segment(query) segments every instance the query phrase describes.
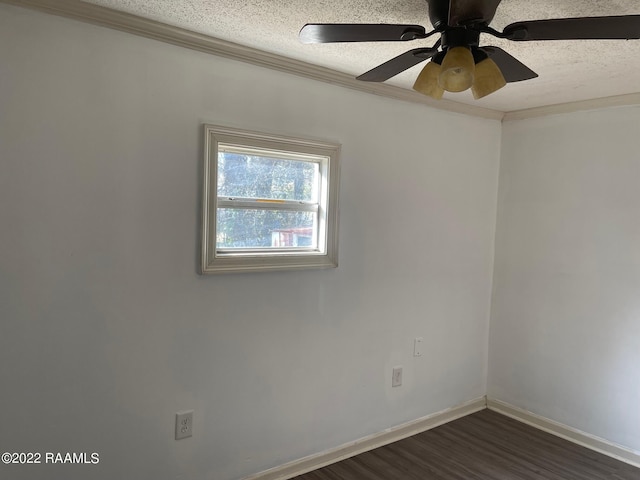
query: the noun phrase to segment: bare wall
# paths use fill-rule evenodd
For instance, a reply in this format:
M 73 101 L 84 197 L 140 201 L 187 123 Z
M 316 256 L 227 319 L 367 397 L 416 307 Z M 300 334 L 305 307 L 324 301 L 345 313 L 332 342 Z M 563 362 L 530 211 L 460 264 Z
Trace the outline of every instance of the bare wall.
M 99 465 L 0 465 L 0 476 L 15 479 L 233 479 L 336 446 L 485 394 L 488 330 L 501 125 L 495 121 L 466 117 L 356 92 L 60 18 L 0 4 L 0 385 L 0 451 L 99 452 Z M 196 273 L 202 122 L 336 141 L 342 144 L 340 267 L 332 270 L 201 277 Z M 177 443 L 173 438 L 173 415 L 177 410 L 194 408 L 195 436 Z M 404 365 L 404 386 L 391 390 L 391 368 Z M 414 336 L 425 337 L 425 356 L 416 360 L 411 356 Z
M 492 307 L 488 395 L 492 397 L 640 452 L 640 253 L 640 107 L 633 106 L 504 123 L 503 129 L 493 302 Z

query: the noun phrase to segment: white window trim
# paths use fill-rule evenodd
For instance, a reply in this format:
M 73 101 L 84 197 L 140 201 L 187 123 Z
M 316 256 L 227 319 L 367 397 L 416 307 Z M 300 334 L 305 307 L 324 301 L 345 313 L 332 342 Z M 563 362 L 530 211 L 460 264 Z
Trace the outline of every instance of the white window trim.
M 338 227 L 339 161 L 340 145 L 326 142 L 273 135 L 205 124 L 204 129 L 204 166 L 202 203 L 201 274 L 320 268 L 338 267 Z M 222 249 L 217 249 L 215 244 L 217 208 L 226 204 L 248 208 L 256 205 L 255 199 L 217 199 L 217 180 L 218 144 L 235 145 L 250 148 L 276 150 L 286 156 L 286 152 L 314 156 L 322 156 L 327 158 L 325 169 L 321 176 L 322 184 L 320 189 L 319 208 L 326 206 L 326 215 L 318 215 L 326 220 L 319 226 L 320 245 L 318 250 L 310 250 L 306 248 L 293 248 L 271 249 L 267 252 L 249 249 L 230 254 Z M 297 202 L 279 202 L 279 208 L 308 209 L 317 210 L 316 205 Z

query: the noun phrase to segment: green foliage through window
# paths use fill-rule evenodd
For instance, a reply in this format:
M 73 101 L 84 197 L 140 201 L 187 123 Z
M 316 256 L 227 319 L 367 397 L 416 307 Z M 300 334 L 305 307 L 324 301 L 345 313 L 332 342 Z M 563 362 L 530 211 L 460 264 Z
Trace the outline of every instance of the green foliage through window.
M 317 189 L 318 165 L 312 162 L 287 160 L 258 156 L 252 156 L 235 153 L 219 152 L 218 157 L 218 196 L 231 197 L 282 199 L 305 201 L 316 201 Z
M 317 203 L 318 190 L 320 181 L 319 163 L 311 161 L 276 158 L 276 156 L 254 155 L 225 151 L 223 145 L 218 154 L 218 175 L 217 190 L 219 198 L 236 199 L 297 201 L 306 204 Z M 217 221 L 216 248 L 272 248 L 295 247 L 316 247 L 317 212 L 284 210 L 278 209 L 218 208 Z M 277 202 L 265 202 L 277 206 Z

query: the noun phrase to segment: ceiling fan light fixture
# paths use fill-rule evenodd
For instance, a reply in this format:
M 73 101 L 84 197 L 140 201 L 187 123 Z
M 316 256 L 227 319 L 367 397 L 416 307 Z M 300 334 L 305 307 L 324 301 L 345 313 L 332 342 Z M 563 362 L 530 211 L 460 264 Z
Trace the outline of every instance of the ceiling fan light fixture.
M 438 84 L 445 90 L 451 92 L 460 92 L 466 90 L 471 87 L 474 81 L 474 77 L 475 65 L 473 56 L 469 48 L 460 46 L 451 48 L 447 52 L 441 66 L 441 72 L 438 78 Z
M 437 100 L 441 99 L 444 93 L 444 89 L 438 85 L 438 78 L 441 72 L 441 66 L 431 60 L 423 69 L 417 78 L 413 86 L 414 90 Z
M 486 58 L 475 65 L 474 81 L 471 89 L 475 100 L 477 100 L 497 91 L 506 85 L 506 81 L 500 69 L 494 61 L 490 58 Z

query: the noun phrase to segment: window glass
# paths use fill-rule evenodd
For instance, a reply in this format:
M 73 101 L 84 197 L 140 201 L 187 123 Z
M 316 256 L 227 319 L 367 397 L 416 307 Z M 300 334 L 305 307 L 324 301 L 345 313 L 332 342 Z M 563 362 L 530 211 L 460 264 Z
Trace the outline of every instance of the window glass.
M 263 248 L 304 247 L 315 248 L 317 244 L 317 229 L 316 214 L 312 212 L 279 210 L 218 208 L 217 225 L 216 248 Z
M 218 155 L 218 196 L 275 199 L 282 199 L 313 202 L 317 201 L 317 196 L 319 175 L 318 166 L 316 162 L 290 160 L 220 151 Z

